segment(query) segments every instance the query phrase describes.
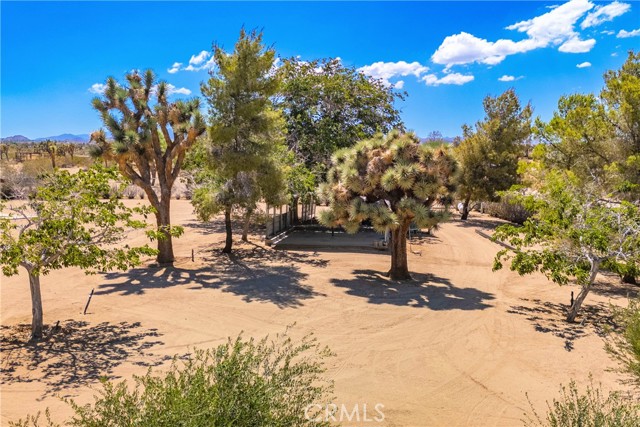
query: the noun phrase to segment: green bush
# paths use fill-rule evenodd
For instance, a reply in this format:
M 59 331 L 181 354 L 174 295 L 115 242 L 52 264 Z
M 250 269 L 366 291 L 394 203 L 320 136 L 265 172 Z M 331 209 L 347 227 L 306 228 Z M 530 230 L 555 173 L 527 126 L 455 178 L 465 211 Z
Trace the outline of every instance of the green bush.
M 614 307 L 614 318 L 617 324 L 621 325 L 621 333 L 612 333 L 608 338 L 605 348 L 621 365 L 620 371 L 630 376 L 629 382 L 633 384 L 637 387 L 640 387 L 640 299 L 632 299 L 626 308 Z
M 328 422 L 312 420 L 319 414 L 304 412 L 310 404 L 328 402 L 334 385 L 322 377 L 325 371 L 324 359 L 332 355 L 327 347 L 322 347 L 309 335 L 296 344 L 286 333 L 271 340 L 265 338 L 259 341 L 237 338 L 210 350 L 197 350 L 185 359 L 175 358 L 168 370 L 162 374 L 149 370 L 144 376 L 135 376 L 133 386 L 125 382 L 115 383 L 104 380 L 102 389 L 93 404 L 81 406 L 70 400 L 66 400 L 73 408 L 75 415 L 63 425 L 90 427 L 179 426 L 257 426 L 328 426 Z M 38 425 L 38 418 L 32 416 L 11 425 L 22 427 Z
M 619 392 L 611 392 L 606 398 L 600 390 L 592 385 L 588 386 L 584 394 L 579 392 L 575 382 L 571 381 L 568 387 L 561 386 L 561 395 L 559 399 L 554 399 L 551 404 L 547 403 L 549 409 L 546 416 L 543 420 L 532 408 L 533 416 L 524 421 L 526 426 L 573 427 L 635 427 L 640 426 L 640 405 L 624 397 Z

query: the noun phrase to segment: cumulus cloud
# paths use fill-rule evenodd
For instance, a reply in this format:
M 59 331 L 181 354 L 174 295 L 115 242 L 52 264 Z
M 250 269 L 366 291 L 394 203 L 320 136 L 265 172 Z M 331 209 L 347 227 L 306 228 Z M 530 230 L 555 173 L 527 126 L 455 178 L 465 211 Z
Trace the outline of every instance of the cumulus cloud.
M 465 75 L 458 73 L 450 73 L 439 79 L 436 74 L 427 74 L 420 79 L 429 86 L 450 85 L 461 85 L 465 84 L 474 80 L 474 75 Z
M 611 30 L 605 30 L 601 31 L 601 34 L 610 35 L 616 34 L 615 33 L 615 32 Z
M 433 62 L 449 67 L 462 64 L 479 63 L 490 65 L 495 65 L 503 61 L 507 56 L 519 53 L 523 53 L 536 49 L 559 45 L 559 51 L 567 53 L 580 53 L 590 51 L 596 43 L 595 39 L 582 40 L 575 30 L 576 22 L 595 6 L 588 0 L 571 0 L 539 16 L 510 25 L 506 29 L 526 34 L 527 38 L 517 41 L 509 39 L 500 39 L 496 41 L 489 41 L 464 32 L 446 37 L 432 56 Z M 618 9 L 609 8 L 598 14 L 600 20 L 619 12 Z
M 106 85 L 101 83 L 95 83 L 87 90 L 90 92 L 96 94 L 103 94 L 106 88 Z
M 199 53 L 200 54 L 194 55 L 192 55 L 189 61 L 189 65 L 197 66 L 203 63 L 211 55 L 209 51 L 204 50 Z
M 183 87 L 179 88 L 177 88 L 173 85 L 171 84 L 167 84 L 167 94 L 170 95 L 178 94 L 185 95 L 190 95 L 192 92 L 188 89 Z
M 589 62 L 583 62 L 581 63 L 576 65 L 577 68 L 587 68 L 592 66 L 593 65 Z
M 389 79 L 412 75 L 418 78 L 429 70 L 429 68 L 417 62 L 408 63 L 404 61 L 392 62 L 384 62 L 381 61 L 358 68 L 358 71 L 362 73 L 377 79 L 381 79 L 386 85 L 390 86 L 392 85 Z M 402 83 L 400 88 L 401 88 L 404 83 Z
M 611 21 L 615 18 L 622 15 L 630 10 L 631 6 L 628 4 L 616 1 L 603 6 L 596 6 L 593 12 L 588 13 L 580 26 L 583 29 L 596 26 L 606 22 Z
M 395 83 L 394 88 L 398 90 L 399 90 L 403 89 L 404 85 L 404 81 L 403 80 L 399 80 L 399 81 Z
M 640 27 L 639 29 L 633 30 L 632 31 L 620 30 L 616 37 L 619 38 L 627 38 L 640 36 Z
M 167 71 L 171 74 L 177 73 L 180 69 L 183 64 L 179 62 L 175 62 L 172 66 L 171 68 L 167 69 Z
M 583 53 L 588 52 L 592 49 L 596 42 L 594 39 L 585 40 L 581 40 L 578 38 L 571 38 L 560 46 L 558 50 L 565 53 Z
M 516 77 L 514 76 L 508 75 L 504 75 L 497 79 L 502 82 L 510 82 L 519 80 L 523 78 L 523 76 Z

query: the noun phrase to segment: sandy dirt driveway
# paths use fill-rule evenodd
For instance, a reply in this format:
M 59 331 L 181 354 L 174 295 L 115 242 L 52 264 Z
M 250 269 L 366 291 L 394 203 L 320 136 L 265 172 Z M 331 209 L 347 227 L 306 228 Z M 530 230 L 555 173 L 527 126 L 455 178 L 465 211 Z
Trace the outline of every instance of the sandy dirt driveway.
M 284 251 L 264 247 L 259 235 L 252 236 L 255 244 L 239 244 L 230 258 L 219 253 L 223 240 L 221 220 L 202 225 L 194 219 L 188 200 L 173 201 L 173 221 L 185 226 L 185 235 L 174 243 L 178 260 L 173 268 L 137 268 L 130 271 L 87 276 L 75 268 L 54 272 L 42 278 L 45 323 L 60 321 L 61 330 L 52 342 L 26 348 L 16 342 L 16 325 L 30 322 L 30 301 L 26 276 L 1 277 L 2 349 L 1 396 L 2 424 L 49 406 L 58 420 L 71 412 L 57 396 L 71 396 L 81 403 L 89 402 L 99 387 L 99 376 L 121 379 L 145 372 L 148 366 L 163 366 L 174 354 L 185 354 L 195 347 L 212 347 L 239 333 L 257 337 L 281 332 L 294 322 L 293 335 L 300 336 L 312 332 L 338 355 L 329 362 L 328 375 L 336 381 L 336 404 L 371 408 L 383 404 L 384 422 L 353 420 L 347 425 L 388 426 L 518 426 L 530 408 L 527 397 L 540 412 L 546 408 L 545 401 L 557 395 L 559 385 L 573 378 L 583 387 L 589 374 L 606 389 L 620 388 L 617 375 L 605 370 L 615 365 L 605 352 L 598 324 L 608 321 L 602 310 L 610 303 L 624 303 L 623 292 L 606 292 L 606 287 L 588 297 L 584 325 L 565 325 L 561 311 L 569 303 L 571 287 L 558 287 L 539 275 L 521 277 L 509 271 L 491 272 L 492 260 L 499 247 L 477 232 L 489 232 L 495 221 L 479 216 L 465 223 L 455 220 L 444 225 L 431 237 L 414 241 L 409 261 L 414 280 L 408 283 L 390 282 L 379 274 L 389 268 L 389 254 L 369 250 Z M 87 315 L 81 315 L 91 288 L 96 290 Z M 132 235 L 129 243 L 144 242 L 144 236 Z

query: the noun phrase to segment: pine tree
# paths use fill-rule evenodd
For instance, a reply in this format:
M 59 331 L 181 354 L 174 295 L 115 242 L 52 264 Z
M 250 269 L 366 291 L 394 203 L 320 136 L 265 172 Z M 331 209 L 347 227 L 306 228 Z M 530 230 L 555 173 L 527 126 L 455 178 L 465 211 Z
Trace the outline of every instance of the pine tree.
M 201 188 L 194 193 L 193 204 L 202 220 L 222 211 L 225 215 L 226 240 L 223 252 L 228 254 L 232 248 L 232 232 L 231 215 L 234 208 L 242 209 L 246 219 L 256 207 L 257 201 L 262 199 L 271 204 L 282 203 L 283 180 L 280 171 L 278 158 L 284 155 L 284 134 L 285 124 L 280 111 L 274 108 L 272 98 L 278 92 L 280 81 L 272 71 L 275 55 L 273 48 L 265 48 L 262 42 L 262 34 L 255 31 L 247 33 L 243 28 L 232 53 L 228 54 L 219 46 L 215 47 L 213 56 L 216 68 L 207 82 L 202 84 L 201 89 L 209 105 L 210 122 L 208 130 L 209 141 L 205 165 L 207 170 L 200 177 Z

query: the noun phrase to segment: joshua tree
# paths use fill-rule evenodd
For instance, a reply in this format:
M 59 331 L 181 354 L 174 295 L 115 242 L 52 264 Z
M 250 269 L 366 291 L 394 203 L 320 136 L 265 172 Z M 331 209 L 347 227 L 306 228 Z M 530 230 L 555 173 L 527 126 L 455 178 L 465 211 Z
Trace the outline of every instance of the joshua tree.
M 144 191 L 155 211 L 157 226 L 158 254 L 157 261 L 162 264 L 174 262 L 172 236 L 179 236 L 182 230 L 178 227 L 172 227 L 170 219 L 170 202 L 173 185 L 180 173 L 186 152 L 201 134 L 205 132 L 205 124 L 200 112 L 198 100 L 168 102 L 169 88 L 165 82 L 155 83 L 155 76 L 151 70 L 147 70 L 144 75 L 134 72 L 126 75 L 127 85 L 121 85 L 112 78 L 107 78 L 104 96 L 93 100 L 93 106 L 99 112 L 106 127 L 113 136 L 113 142 L 109 142 L 103 129 L 92 133 L 90 140 L 96 144 L 91 151 L 92 156 L 115 161 L 122 175 Z M 157 173 L 158 191 L 152 184 Z
M 392 234 L 391 251 L 391 267 L 388 273 L 391 279 L 410 279 L 407 261 L 406 236 L 411 222 L 421 227 L 433 227 L 444 219 L 454 189 L 450 181 L 456 167 L 453 158 L 443 149 L 432 149 L 422 145 L 415 135 L 393 131 L 386 136 L 379 135 L 371 139 L 359 142 L 354 147 L 338 151 L 333 158 L 333 167 L 328 174 L 328 183 L 323 185 L 322 191 L 330 202 L 330 209 L 321 213 L 320 222 L 328 226 L 342 226 L 347 232 L 355 233 L 363 220 L 370 219 L 375 230 L 381 232 L 390 229 Z M 438 211 L 431 209 L 436 202 L 442 203 L 446 209 Z

